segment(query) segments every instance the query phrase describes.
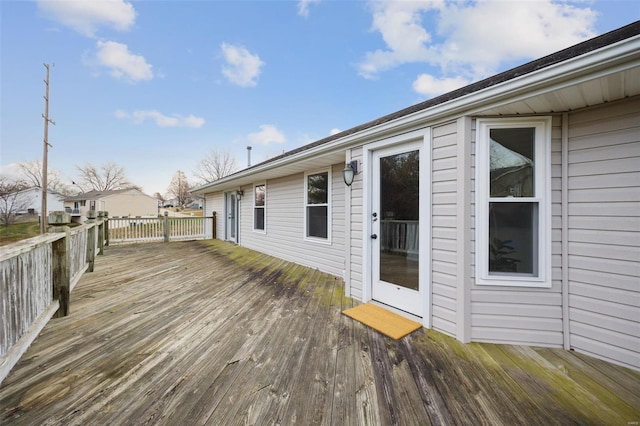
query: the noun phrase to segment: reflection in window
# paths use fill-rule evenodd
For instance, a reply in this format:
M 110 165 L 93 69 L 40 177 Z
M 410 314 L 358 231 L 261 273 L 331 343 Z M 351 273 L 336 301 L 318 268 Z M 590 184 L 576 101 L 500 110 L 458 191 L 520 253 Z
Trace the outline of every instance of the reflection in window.
M 537 275 L 537 264 L 536 259 L 538 250 L 537 231 L 537 203 L 499 203 L 491 202 L 489 206 L 489 273 L 517 273 Z
M 535 128 L 515 128 L 511 129 L 490 129 L 490 197 L 530 197 L 534 196 L 533 174 L 534 164 Z
M 254 187 L 254 230 L 265 230 L 265 209 L 266 187 L 265 185 L 258 185 Z
M 306 237 L 328 238 L 328 208 L 329 186 L 329 175 L 327 171 L 322 173 L 312 174 L 307 176 L 306 183 L 307 192 L 306 197 Z
M 380 209 L 382 217 L 380 228 L 379 279 L 383 281 L 414 290 L 419 290 L 419 207 L 420 203 L 419 150 L 387 156 L 380 158 Z

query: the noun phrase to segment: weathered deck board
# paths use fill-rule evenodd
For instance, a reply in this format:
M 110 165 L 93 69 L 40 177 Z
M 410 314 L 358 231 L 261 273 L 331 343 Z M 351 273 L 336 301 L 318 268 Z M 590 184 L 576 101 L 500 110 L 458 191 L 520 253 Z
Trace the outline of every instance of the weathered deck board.
M 545 348 L 460 343 L 440 333 L 423 329 L 399 341 L 391 340 L 341 314 L 341 310 L 358 304 L 345 296 L 343 282 L 329 275 L 217 241 L 110 247 L 96 262 L 95 272 L 84 276 L 71 295 L 71 316 L 52 320 L 0 387 L 0 424 L 24 425 L 45 424 L 324 424 L 328 425 L 383 424 L 625 424 L 640 421 L 640 373 L 572 352 Z

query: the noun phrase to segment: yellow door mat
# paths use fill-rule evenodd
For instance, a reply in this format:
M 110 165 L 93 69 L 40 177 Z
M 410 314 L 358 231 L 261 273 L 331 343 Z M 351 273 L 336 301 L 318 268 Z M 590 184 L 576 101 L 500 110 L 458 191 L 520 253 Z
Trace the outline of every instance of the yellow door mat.
M 350 309 L 344 310 L 342 313 L 396 340 L 405 336 L 422 327 L 422 324 L 408 319 L 383 308 L 370 303 L 366 303 Z

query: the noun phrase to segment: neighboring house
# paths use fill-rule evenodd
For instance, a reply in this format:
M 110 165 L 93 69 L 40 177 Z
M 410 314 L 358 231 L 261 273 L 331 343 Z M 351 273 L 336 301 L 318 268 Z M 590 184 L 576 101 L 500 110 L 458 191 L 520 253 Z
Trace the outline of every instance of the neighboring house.
M 362 301 L 380 302 L 462 342 L 487 342 L 556 347 L 574 350 L 640 370 L 640 21 L 601 36 L 454 91 L 302 147 L 196 189 L 206 197 L 205 216 L 218 211 L 217 236 L 241 245 L 343 277 L 346 295 Z M 342 179 L 346 163 L 358 171 L 350 187 Z
M 188 204 L 185 208 L 192 209 L 202 209 L 204 205 L 204 197 L 193 194 L 193 198 L 192 202 Z
M 16 199 L 13 205 L 21 207 L 14 213 L 19 214 L 35 214 L 40 215 L 42 207 L 42 187 L 33 187 L 21 191 L 16 195 Z M 59 193 L 49 190 L 47 192 L 47 214 L 53 211 L 57 211 L 64 210 L 63 201 L 65 196 Z
M 74 196 L 65 198 L 64 202 L 64 206 L 66 210 L 71 212 L 72 216 L 80 216 L 83 222 L 86 218 L 86 212 L 90 210 L 99 211 L 107 211 L 110 217 L 157 217 L 158 213 L 158 202 L 156 198 L 150 196 L 135 188 L 129 188 L 127 189 L 105 191 L 91 191 Z
M 167 208 L 175 207 L 179 205 L 177 198 L 174 198 L 170 199 L 162 201 L 162 207 Z

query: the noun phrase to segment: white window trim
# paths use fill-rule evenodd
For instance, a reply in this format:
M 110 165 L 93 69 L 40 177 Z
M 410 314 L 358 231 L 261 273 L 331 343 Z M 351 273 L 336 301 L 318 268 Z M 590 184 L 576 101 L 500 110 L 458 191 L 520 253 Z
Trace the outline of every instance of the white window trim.
M 306 241 L 323 244 L 331 244 L 332 228 L 332 171 L 330 166 L 328 168 L 305 172 L 304 177 L 303 210 L 304 208 L 303 239 Z M 307 213 L 307 207 L 312 206 L 322 206 L 325 204 L 317 204 L 311 205 L 307 204 L 308 188 L 308 176 L 322 173 L 326 172 L 328 176 L 327 203 L 327 238 L 324 238 L 308 236 L 307 227 L 308 222 Z
M 252 228 L 253 232 L 263 234 L 267 234 L 267 187 L 266 182 L 260 182 L 262 183 L 257 183 L 253 185 L 251 194 L 252 200 Z M 257 186 L 264 186 L 264 191 L 265 195 L 264 206 L 255 206 L 255 192 Z M 264 212 L 264 229 L 259 229 L 255 228 L 255 216 L 256 208 L 263 208 Z
M 551 267 L 552 252 L 551 231 L 551 117 L 533 117 L 529 119 L 524 118 L 512 119 L 478 119 L 476 133 L 476 165 L 475 180 L 476 220 L 475 234 L 476 238 L 476 285 L 483 285 L 550 288 L 552 284 Z M 489 261 L 488 244 L 489 186 L 489 130 L 497 128 L 513 128 L 516 127 L 535 127 L 535 184 L 536 192 L 535 197 L 526 198 L 538 202 L 538 276 L 496 275 L 489 275 L 488 266 Z

